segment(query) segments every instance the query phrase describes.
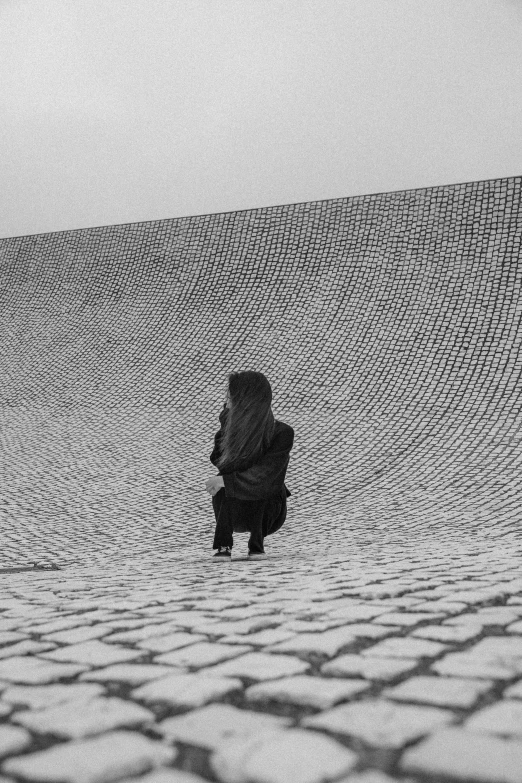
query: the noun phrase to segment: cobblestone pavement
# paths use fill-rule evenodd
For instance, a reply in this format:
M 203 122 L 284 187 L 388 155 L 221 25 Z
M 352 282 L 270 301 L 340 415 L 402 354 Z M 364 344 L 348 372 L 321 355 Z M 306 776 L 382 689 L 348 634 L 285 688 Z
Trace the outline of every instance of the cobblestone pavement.
M 265 562 L 246 560 L 246 536 L 237 536 L 232 561 L 215 563 L 203 547 L 171 551 L 89 565 L 64 566 L 62 570 L 0 575 L 0 781 L 142 781 L 146 783 L 194 783 L 205 780 L 238 783 L 320 783 L 389 783 L 394 780 L 522 782 L 522 578 L 520 553 L 516 546 L 480 545 L 472 538 L 382 545 L 350 545 L 343 551 L 280 551 L 274 541 Z

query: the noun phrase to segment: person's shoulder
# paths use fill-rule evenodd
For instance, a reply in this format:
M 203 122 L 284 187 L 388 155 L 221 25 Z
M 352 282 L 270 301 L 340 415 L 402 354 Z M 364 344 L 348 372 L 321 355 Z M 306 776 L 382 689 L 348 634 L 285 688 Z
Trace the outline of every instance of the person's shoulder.
M 282 439 L 286 440 L 293 442 L 294 434 L 294 429 L 289 425 L 279 420 L 275 420 L 274 439 Z
M 275 420 L 275 425 L 276 431 L 291 431 L 293 434 L 294 432 L 293 428 L 289 425 L 279 420 Z

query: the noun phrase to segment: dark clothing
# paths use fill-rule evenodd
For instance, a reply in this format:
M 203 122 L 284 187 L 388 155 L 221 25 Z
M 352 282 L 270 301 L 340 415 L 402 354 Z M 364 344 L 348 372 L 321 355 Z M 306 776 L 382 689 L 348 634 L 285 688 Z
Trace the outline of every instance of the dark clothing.
M 225 485 L 212 499 L 216 522 L 216 526 L 213 548 L 233 546 L 233 532 L 250 532 L 249 550 L 253 552 L 263 552 L 263 538 L 279 530 L 286 518 L 287 510 L 287 499 L 291 494 L 284 482 L 294 438 L 294 430 L 288 425 L 276 420 L 274 434 L 271 444 L 261 458 L 254 463 L 246 462 L 234 466 L 236 470 L 226 470 L 222 474 Z M 224 418 L 228 412 L 225 408 L 220 415 L 221 429 L 216 433 L 214 448 L 209 458 L 214 465 L 221 454 L 220 445 L 223 430 Z
M 226 497 L 224 488 L 221 488 L 212 498 L 213 507 L 216 520 L 216 526 L 213 544 L 213 549 L 227 546 L 233 548 L 233 532 L 250 532 L 248 547 L 249 551 L 259 553 L 264 551 L 263 545 L 264 537 L 277 531 L 283 524 L 286 518 L 286 496 L 283 503 L 282 496 L 259 501 L 244 501 Z

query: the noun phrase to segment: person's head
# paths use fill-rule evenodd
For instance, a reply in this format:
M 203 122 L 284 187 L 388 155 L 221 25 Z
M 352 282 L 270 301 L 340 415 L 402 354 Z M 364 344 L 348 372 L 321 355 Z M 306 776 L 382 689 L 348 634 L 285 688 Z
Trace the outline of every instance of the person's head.
M 221 455 L 217 462 L 217 466 L 222 469 L 237 461 L 248 460 L 255 461 L 269 445 L 274 433 L 274 417 L 271 409 L 272 391 L 269 381 L 261 372 L 251 371 L 231 372 L 228 379 L 227 399 L 225 405 L 229 408 L 225 421 L 221 449 Z

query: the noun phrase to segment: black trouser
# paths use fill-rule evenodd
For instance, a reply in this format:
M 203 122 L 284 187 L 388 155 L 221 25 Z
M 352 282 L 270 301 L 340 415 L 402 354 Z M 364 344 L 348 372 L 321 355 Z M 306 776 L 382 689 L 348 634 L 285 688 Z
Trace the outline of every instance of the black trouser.
M 226 498 L 225 489 L 221 488 L 212 498 L 213 507 L 216 521 L 213 549 L 226 546 L 233 548 L 233 532 L 251 532 L 248 544 L 249 551 L 257 553 L 264 552 L 263 543 L 264 537 L 273 533 L 280 529 L 286 518 L 287 509 L 286 498 L 281 495 L 269 499 L 253 501 L 238 500 L 234 498 Z

